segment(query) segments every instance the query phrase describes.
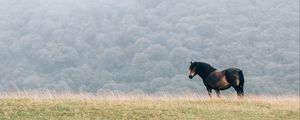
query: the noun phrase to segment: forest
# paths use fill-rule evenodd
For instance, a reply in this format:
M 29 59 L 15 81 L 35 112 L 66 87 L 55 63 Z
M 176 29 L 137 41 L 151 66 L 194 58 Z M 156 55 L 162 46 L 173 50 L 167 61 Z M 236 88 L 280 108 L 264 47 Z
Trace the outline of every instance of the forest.
M 188 79 L 188 68 L 191 61 L 200 61 L 208 63 L 219 70 L 234 67 L 242 69 L 245 75 L 245 94 L 299 94 L 299 0 L 211 0 L 87 0 L 0 0 L 0 92 L 14 91 L 44 90 L 86 92 L 95 93 L 111 91 L 116 92 L 157 94 L 164 93 L 181 94 L 187 92 L 201 94 L 207 94 L 200 76 L 191 80 Z M 231 90 L 223 93 L 231 94 L 235 90 Z

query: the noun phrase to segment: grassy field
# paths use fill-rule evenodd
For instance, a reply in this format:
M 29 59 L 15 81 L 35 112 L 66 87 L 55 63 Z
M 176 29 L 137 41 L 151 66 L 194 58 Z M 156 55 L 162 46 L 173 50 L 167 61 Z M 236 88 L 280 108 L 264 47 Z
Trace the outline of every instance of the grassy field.
M 185 119 L 192 120 L 209 120 L 213 119 L 236 120 L 274 120 L 278 119 L 287 120 L 300 120 L 299 96 L 263 96 L 265 97 L 254 96 L 246 97 L 245 100 L 238 100 L 234 97 L 224 97 L 221 99 L 211 99 L 195 95 L 187 95 L 183 96 L 169 95 L 156 96 L 152 95 L 122 95 L 118 94 L 102 95 L 76 94 L 62 94 L 58 95 L 48 94 L 33 95 L 26 93 L 27 94 L 1 94 L 0 99 L 0 119 L 3 120 L 7 119 L 36 120 L 52 119 L 75 120 L 136 120 L 172 120 L 176 119 L 185 120 Z

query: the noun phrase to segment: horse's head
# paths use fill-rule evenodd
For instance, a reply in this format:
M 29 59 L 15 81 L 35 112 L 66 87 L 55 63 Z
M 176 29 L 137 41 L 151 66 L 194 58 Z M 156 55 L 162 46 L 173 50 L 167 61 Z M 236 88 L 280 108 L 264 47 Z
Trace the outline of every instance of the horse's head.
M 191 79 L 198 74 L 197 68 L 198 70 L 196 62 L 191 62 L 191 64 L 189 68 L 189 78 Z
M 189 68 L 189 78 L 191 79 L 198 74 L 203 80 L 206 79 L 206 78 L 209 74 L 210 73 L 216 70 L 215 68 L 214 68 L 209 64 L 202 62 L 191 62 L 191 64 Z

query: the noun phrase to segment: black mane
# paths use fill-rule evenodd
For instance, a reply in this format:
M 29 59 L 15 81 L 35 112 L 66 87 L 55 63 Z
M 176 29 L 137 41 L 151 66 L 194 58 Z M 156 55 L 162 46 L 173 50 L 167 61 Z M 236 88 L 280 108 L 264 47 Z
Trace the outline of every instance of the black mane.
M 194 63 L 197 69 L 197 72 L 200 77 L 204 80 L 207 78 L 210 73 L 216 70 L 217 70 L 217 69 L 213 67 L 209 64 L 201 62 L 196 62 Z

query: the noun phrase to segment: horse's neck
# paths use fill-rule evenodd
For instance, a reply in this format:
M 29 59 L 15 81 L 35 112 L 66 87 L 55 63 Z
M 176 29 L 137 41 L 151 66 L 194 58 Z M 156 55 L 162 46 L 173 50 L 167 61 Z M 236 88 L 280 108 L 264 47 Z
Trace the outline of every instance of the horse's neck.
M 210 68 L 203 73 L 198 75 L 204 80 L 212 73 L 215 71 L 217 71 L 217 69 L 216 69 L 212 67 Z

